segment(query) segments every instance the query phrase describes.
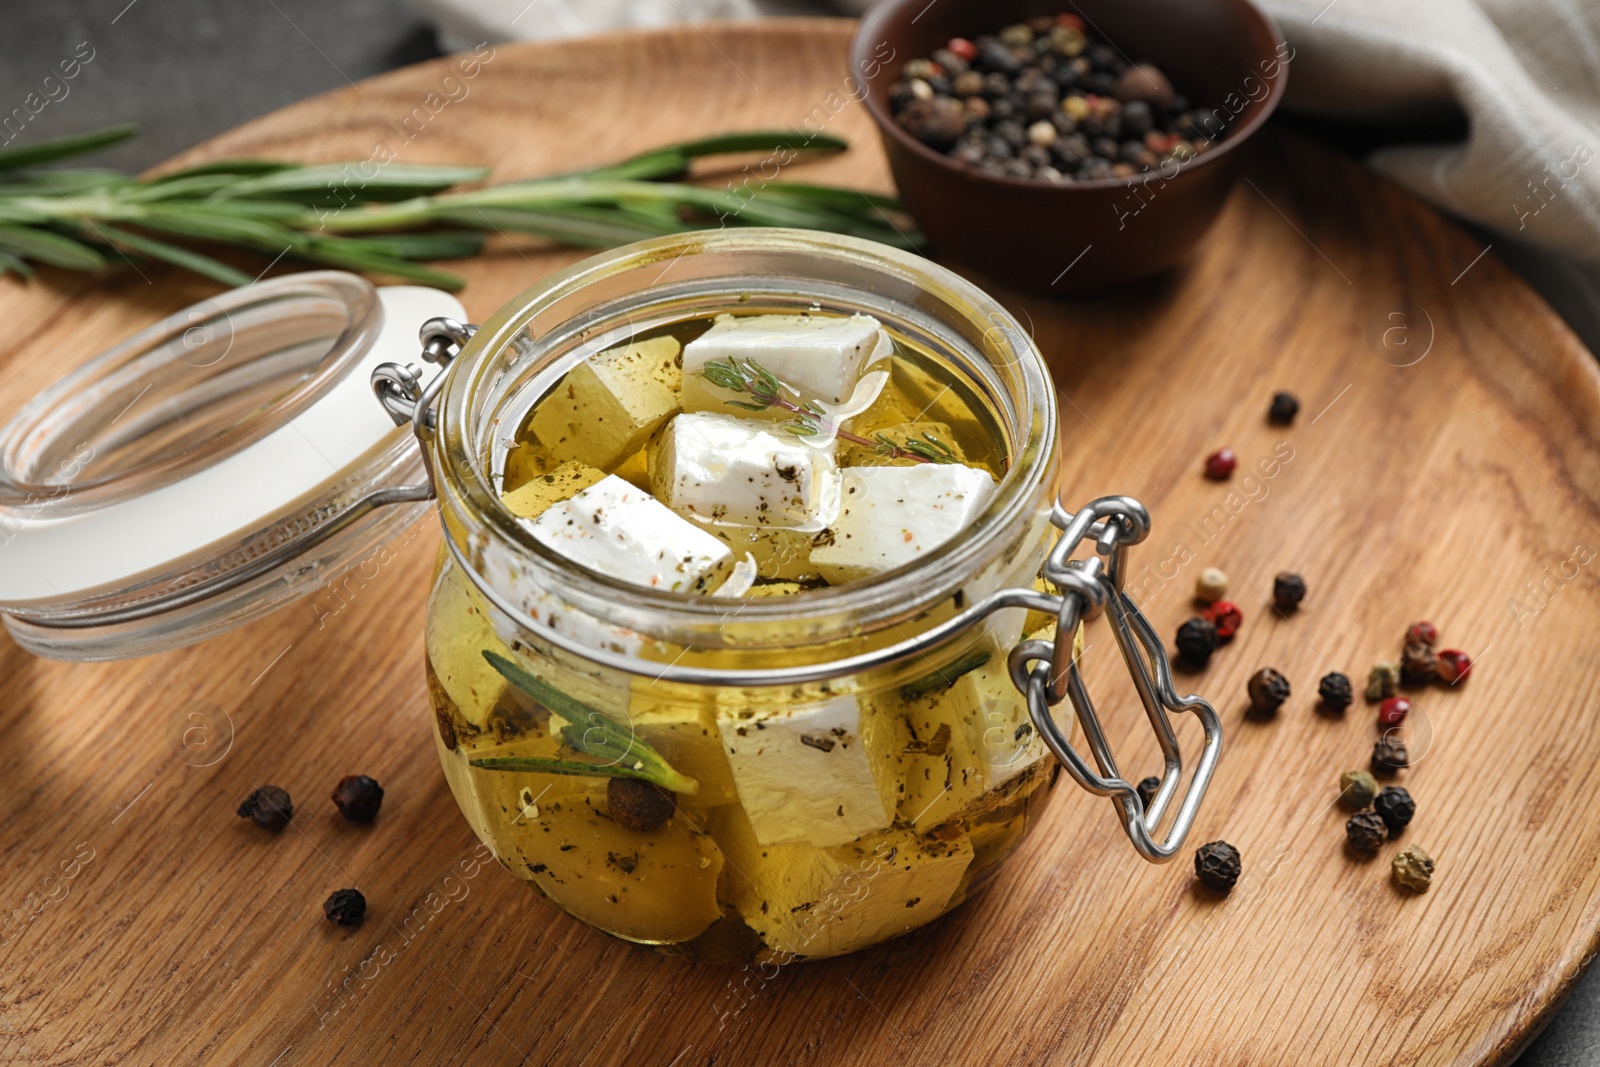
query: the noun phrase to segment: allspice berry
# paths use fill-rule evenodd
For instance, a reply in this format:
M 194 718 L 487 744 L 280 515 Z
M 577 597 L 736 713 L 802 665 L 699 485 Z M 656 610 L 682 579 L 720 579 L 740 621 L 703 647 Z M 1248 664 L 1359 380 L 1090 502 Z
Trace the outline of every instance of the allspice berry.
M 1404 741 L 1397 735 L 1385 735 L 1375 742 L 1371 765 L 1374 774 L 1391 775 L 1409 766 L 1409 755 Z
M 911 135 L 931 147 L 943 150 L 951 147 L 966 129 L 966 114 L 962 103 L 948 96 L 935 96 L 931 98 L 914 100 L 899 113 L 897 120 Z
M 362 922 L 366 908 L 366 900 L 361 892 L 353 888 L 335 890 L 324 903 L 324 913 L 328 920 L 340 925 L 356 925 Z
M 1353 689 L 1351 681 L 1344 673 L 1332 672 L 1323 677 L 1319 683 L 1318 692 L 1324 706 L 1333 711 L 1343 711 L 1353 702 Z
M 277 832 L 288 824 L 293 814 L 293 805 L 288 792 L 270 783 L 255 790 L 241 802 L 235 812 L 239 817 L 251 819 L 258 827 Z
M 1262 714 L 1274 714 L 1289 697 L 1291 692 L 1290 683 L 1281 673 L 1272 668 L 1263 668 L 1255 673 L 1246 684 L 1252 711 Z
M 1228 591 L 1229 583 L 1227 575 L 1217 567 L 1207 567 L 1202 570 L 1196 580 L 1195 599 L 1209 603 L 1224 599 Z
M 1386 837 L 1387 831 L 1386 825 L 1379 815 L 1371 811 L 1361 811 L 1350 818 L 1346 825 L 1347 840 L 1352 847 L 1362 851 L 1376 851 L 1382 844 Z
M 1343 773 L 1340 778 L 1340 803 L 1349 810 L 1358 811 L 1372 804 L 1379 791 L 1378 783 L 1372 774 L 1365 770 L 1351 770 Z
M 646 832 L 659 828 L 675 813 L 675 806 L 670 792 L 654 783 L 635 778 L 611 777 L 607 785 L 607 811 L 613 820 L 630 830 Z
M 1148 63 L 1140 63 L 1129 67 L 1117 78 L 1113 94 L 1117 100 L 1126 103 L 1137 101 L 1165 110 L 1171 108 L 1174 101 L 1175 91 L 1169 79 L 1158 67 Z
M 1219 840 L 1202 845 L 1195 853 L 1195 866 L 1197 877 L 1207 887 L 1220 892 L 1227 892 L 1233 888 L 1241 873 L 1242 861 L 1238 850 L 1224 841 Z
M 1374 800 L 1374 811 L 1381 817 L 1391 833 L 1397 832 L 1405 827 L 1413 819 L 1416 804 L 1405 787 L 1385 787 Z
M 1418 686 L 1425 685 L 1437 680 L 1439 671 L 1437 654 L 1430 645 L 1420 642 L 1410 642 L 1405 647 L 1401 663 L 1401 682 L 1409 686 Z
M 1369 673 L 1364 696 L 1369 703 L 1374 703 L 1395 695 L 1398 689 L 1400 680 L 1400 664 L 1390 661 L 1380 661 L 1374 665 Z
M 384 794 L 382 786 L 374 779 L 365 775 L 350 775 L 340 780 L 332 794 L 332 800 L 346 820 L 356 822 L 372 822 L 380 810 Z
M 1199 668 L 1206 666 L 1219 643 L 1219 637 L 1216 625 L 1209 620 L 1197 616 L 1189 619 L 1178 628 L 1176 639 L 1176 646 L 1179 659 L 1189 666 Z
M 1297 610 L 1307 593 L 1307 589 L 1304 579 L 1297 574 L 1290 572 L 1281 572 L 1275 576 L 1272 596 L 1274 605 L 1279 611 L 1288 614 Z
M 1396 855 L 1392 861 L 1392 872 L 1394 880 L 1400 885 L 1415 892 L 1425 892 L 1429 888 L 1435 867 L 1434 862 L 1420 846 L 1413 844 L 1407 846 Z

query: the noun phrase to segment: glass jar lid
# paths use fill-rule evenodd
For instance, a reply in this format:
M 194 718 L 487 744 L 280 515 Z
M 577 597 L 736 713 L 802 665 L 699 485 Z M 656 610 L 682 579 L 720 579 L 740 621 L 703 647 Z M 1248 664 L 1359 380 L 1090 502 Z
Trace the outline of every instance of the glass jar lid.
M 17 642 L 39 654 L 62 659 L 106 659 L 147 654 L 194 642 L 252 620 L 314 589 L 419 517 L 429 506 L 425 498 L 374 508 L 371 494 L 425 480 L 422 462 L 408 428 L 397 427 L 373 401 L 369 377 L 382 363 L 417 364 L 417 328 L 431 317 L 464 315 L 457 299 L 437 290 L 407 286 L 376 288 L 357 275 L 318 270 L 256 283 L 188 307 L 97 356 L 31 401 L 0 432 L 0 611 Z M 412 366 L 422 382 L 441 371 Z

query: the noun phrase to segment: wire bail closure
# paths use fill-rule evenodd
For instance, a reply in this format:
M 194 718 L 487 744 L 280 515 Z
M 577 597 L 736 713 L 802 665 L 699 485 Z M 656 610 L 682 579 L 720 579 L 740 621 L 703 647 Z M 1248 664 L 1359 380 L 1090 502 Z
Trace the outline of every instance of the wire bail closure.
M 1196 695 L 1180 696 L 1174 691 L 1170 661 L 1156 632 L 1123 589 L 1125 551 L 1149 536 L 1151 518 L 1142 503 L 1124 495 L 1097 499 L 1076 512 L 1054 503 L 1049 521 L 1063 532 L 1039 571 L 1059 595 L 1019 588 L 998 590 L 923 634 L 874 651 L 828 663 L 769 669 L 719 669 L 643 663 L 611 651 L 586 646 L 532 618 L 498 591 L 486 587 L 452 543 L 450 550 L 491 604 L 545 641 L 608 668 L 689 685 L 784 685 L 824 681 L 905 661 L 968 630 L 997 610 L 1020 607 L 1055 613 L 1058 623 L 1054 640 L 1023 640 L 1009 654 L 1008 670 L 1014 684 L 1026 697 L 1030 719 L 1051 751 L 1081 788 L 1112 799 L 1135 850 L 1149 862 L 1168 862 L 1183 845 L 1219 760 L 1222 737 L 1219 717 L 1210 703 Z M 1118 769 L 1072 650 L 1079 623 L 1105 613 L 1111 618 L 1112 631 L 1165 759 L 1161 785 L 1147 807 Z M 436 494 L 428 437 L 435 424 L 433 405 L 447 378 L 444 372 L 479 327 L 448 318 L 433 318 L 421 326 L 422 359 L 444 368 L 424 387 L 421 366 L 384 363 L 371 374 L 372 391 L 397 425 L 412 423 L 428 469 L 428 483 L 391 490 L 373 505 L 400 499 L 428 499 Z M 1191 712 L 1201 720 L 1205 735 L 1199 762 L 1170 827 L 1160 840 L 1153 836 L 1181 783 L 1184 764 L 1168 713 Z M 1050 711 L 1065 700 L 1071 702 L 1095 761 L 1092 768 L 1057 726 Z M 1071 558 L 1084 541 L 1093 541 L 1096 555 L 1084 561 Z
M 1055 640 L 1025 640 L 1014 648 L 1007 663 L 1013 683 L 1026 696 L 1031 720 L 1054 755 L 1083 789 L 1112 799 L 1134 848 L 1147 860 L 1165 863 L 1183 846 L 1220 755 L 1222 737 L 1219 717 L 1212 705 L 1197 695 L 1179 696 L 1174 690 L 1170 662 L 1155 630 L 1123 589 L 1125 550 L 1148 536 L 1151 519 L 1142 504 L 1126 496 L 1103 497 L 1072 513 L 1056 503 L 1050 521 L 1064 532 L 1041 568 L 1043 578 L 1059 590 Z M 1135 789 L 1121 776 L 1081 674 L 1072 644 L 1079 622 L 1104 611 L 1110 615 L 1112 631 L 1165 758 L 1160 786 L 1147 808 Z M 1198 765 L 1170 828 L 1162 839 L 1152 837 L 1182 780 L 1182 758 L 1168 713 L 1191 712 L 1201 720 L 1205 737 Z M 1090 767 L 1055 723 L 1050 710 L 1064 700 L 1070 700 L 1099 770 Z M 1097 556 L 1082 561 L 1070 558 L 1085 540 L 1093 540 Z

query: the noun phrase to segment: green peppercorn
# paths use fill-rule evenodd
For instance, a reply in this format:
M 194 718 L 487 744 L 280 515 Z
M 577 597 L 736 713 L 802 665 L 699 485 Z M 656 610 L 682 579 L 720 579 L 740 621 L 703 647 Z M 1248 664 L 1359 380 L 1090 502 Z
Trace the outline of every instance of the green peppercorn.
M 1281 612 L 1287 614 L 1297 610 L 1307 593 L 1306 583 L 1300 575 L 1290 572 L 1281 572 L 1274 578 L 1273 599 L 1275 607 Z
M 1176 646 L 1180 660 L 1192 667 L 1201 668 L 1207 665 L 1219 642 L 1217 628 L 1212 621 L 1197 616 L 1191 618 L 1181 625 L 1177 631 Z
M 1400 664 L 1390 661 L 1380 661 L 1373 666 L 1369 674 L 1365 690 L 1365 698 L 1370 703 L 1376 703 L 1394 695 L 1398 690 L 1400 679 Z
M 674 815 L 676 809 L 670 792 L 651 782 L 631 778 L 611 777 L 607 783 L 607 812 L 615 822 L 635 832 L 649 832 L 658 828 Z
M 1333 711 L 1343 711 L 1353 702 L 1353 689 L 1351 681 L 1344 673 L 1332 672 L 1323 677 L 1319 683 L 1318 692 L 1324 706 Z
M 1395 881 L 1402 886 L 1416 892 L 1425 892 L 1429 888 L 1435 867 L 1434 862 L 1420 846 L 1413 844 L 1407 846 L 1396 855 L 1392 862 L 1392 873 Z
M 1263 668 L 1254 674 L 1247 683 L 1247 689 L 1252 711 L 1265 715 L 1275 714 L 1284 702 L 1289 698 L 1291 690 L 1289 681 L 1279 672 L 1272 668 Z
M 1391 833 L 1396 833 L 1405 827 L 1412 820 L 1415 810 L 1415 803 L 1406 788 L 1390 786 L 1383 789 L 1373 801 L 1375 812 L 1381 817 Z
M 1404 741 L 1396 734 L 1390 734 L 1379 738 L 1375 744 L 1371 764 L 1372 771 L 1376 774 L 1390 776 L 1409 766 L 1409 755 Z
M 1340 778 L 1340 803 L 1349 810 L 1357 811 L 1365 808 L 1372 804 L 1378 793 L 1378 783 L 1371 773 L 1365 770 L 1351 770 L 1343 773 Z
M 1238 850 L 1228 843 L 1219 840 L 1202 845 L 1195 853 L 1195 869 L 1199 880 L 1210 889 L 1225 893 L 1232 889 L 1241 873 L 1242 860 Z
M 1147 811 L 1161 784 L 1161 778 L 1150 776 L 1142 780 L 1136 787 L 1137 794 Z
M 1365 852 L 1376 851 L 1382 844 L 1386 836 L 1386 824 L 1377 813 L 1370 811 L 1361 811 L 1351 817 L 1346 824 L 1347 840 L 1352 847 Z

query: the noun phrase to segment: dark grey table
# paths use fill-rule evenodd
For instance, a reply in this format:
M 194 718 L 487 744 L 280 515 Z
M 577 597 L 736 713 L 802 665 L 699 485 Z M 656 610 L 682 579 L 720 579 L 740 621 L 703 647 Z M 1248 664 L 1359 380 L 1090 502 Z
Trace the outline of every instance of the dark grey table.
M 96 163 L 140 170 L 205 138 L 302 98 L 439 54 L 431 30 L 398 0 L 122 0 L 11 0 L 0 23 L 0 122 L 41 86 L 61 60 L 92 55 L 62 95 L 28 117 L 14 143 L 83 131 L 132 120 L 143 128 L 139 138 L 101 154 Z M 1592 277 L 1565 262 L 1495 237 L 1496 249 L 1564 315 L 1592 351 L 1600 350 L 1600 304 Z M 1552 1023 L 1517 1062 L 1523 1067 L 1600 1064 L 1600 968 L 1591 968 Z M 1359 139 L 1323 131 L 1344 147 L 1358 147 Z

